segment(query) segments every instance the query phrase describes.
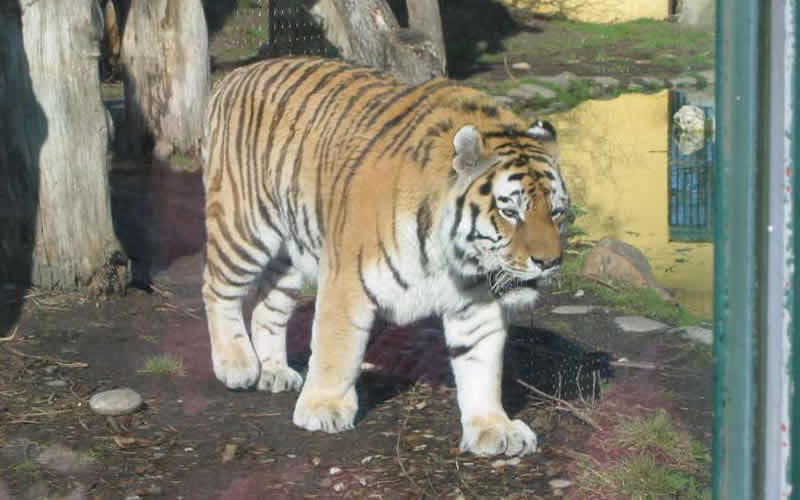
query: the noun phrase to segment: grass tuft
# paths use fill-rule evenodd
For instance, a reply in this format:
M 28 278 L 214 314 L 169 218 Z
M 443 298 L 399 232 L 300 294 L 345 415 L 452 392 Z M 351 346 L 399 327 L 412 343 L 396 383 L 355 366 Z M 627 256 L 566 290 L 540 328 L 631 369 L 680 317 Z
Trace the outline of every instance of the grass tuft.
M 184 362 L 181 358 L 171 354 L 167 353 L 153 356 L 146 360 L 140 372 L 143 373 L 157 375 L 184 376 L 185 374 Z

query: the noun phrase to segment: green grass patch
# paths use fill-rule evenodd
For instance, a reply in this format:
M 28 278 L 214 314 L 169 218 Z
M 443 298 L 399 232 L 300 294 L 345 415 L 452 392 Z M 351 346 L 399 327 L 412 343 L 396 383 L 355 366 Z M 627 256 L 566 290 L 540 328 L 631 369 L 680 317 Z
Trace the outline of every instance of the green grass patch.
M 85 454 L 87 461 L 94 463 L 101 463 L 109 459 L 113 455 L 113 450 L 111 446 L 103 444 L 100 444 L 88 450 Z
M 595 470 L 593 475 L 582 488 L 591 492 L 603 492 L 601 498 L 627 498 L 639 500 L 660 500 L 670 498 L 679 498 L 683 500 L 703 500 L 712 498 L 709 488 L 702 488 L 691 474 L 662 465 L 649 456 L 638 456 L 613 465 L 600 471 Z
M 500 64 L 505 56 L 509 61 L 532 60 L 544 53 L 550 58 L 591 61 L 602 63 L 621 59 L 638 53 L 644 57 L 649 54 L 670 53 L 675 56 L 670 63 L 678 65 L 692 62 L 693 69 L 704 69 L 713 65 L 713 35 L 711 31 L 696 29 L 675 23 L 646 19 L 642 19 L 621 23 L 585 23 L 563 20 L 552 21 L 551 28 L 542 33 L 524 32 L 504 41 L 504 51 L 481 54 L 479 62 Z
M 153 356 L 146 360 L 140 372 L 143 373 L 157 375 L 184 376 L 185 374 L 184 362 L 181 358 L 172 354 L 166 353 Z
M 640 315 L 675 326 L 697 325 L 703 320 L 684 309 L 678 304 L 664 299 L 651 289 L 634 287 L 623 283 L 615 282 L 603 283 L 580 275 L 588 252 L 586 248 L 578 250 L 570 248 L 567 252 L 561 267 L 560 289 L 571 293 L 582 289 L 596 296 L 610 304 L 618 313 L 629 315 Z
M 8 473 L 13 475 L 18 476 L 29 478 L 34 477 L 38 475 L 40 471 L 40 465 L 34 461 L 28 460 L 23 461 L 9 466 L 7 468 Z
M 691 438 L 687 432 L 677 429 L 666 410 L 660 409 L 648 418 L 636 417 L 623 419 L 612 432 L 609 441 L 618 450 L 623 450 L 623 456 L 613 463 L 598 467 L 594 464 L 585 464 L 585 471 L 578 482 L 581 489 L 592 492 L 602 492 L 601 498 L 621 498 L 650 499 L 675 498 L 697 500 L 710 498 L 710 490 L 700 484 L 708 482 L 709 453 L 705 446 Z
M 139 338 L 140 339 L 151 344 L 158 344 L 159 342 L 158 338 L 154 336 L 150 335 L 140 335 Z

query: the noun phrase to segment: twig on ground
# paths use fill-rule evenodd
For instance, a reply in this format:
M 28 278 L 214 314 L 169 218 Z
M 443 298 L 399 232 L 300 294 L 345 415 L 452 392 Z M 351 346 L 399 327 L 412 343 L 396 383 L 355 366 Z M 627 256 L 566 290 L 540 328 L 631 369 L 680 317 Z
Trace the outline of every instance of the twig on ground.
M 530 390 L 536 394 L 546 398 L 557 403 L 567 410 L 577 418 L 592 427 L 598 431 L 604 430 L 588 415 L 568 402 L 558 397 L 548 394 L 529 384 L 528 384 L 521 380 L 517 379 L 517 382 L 524 387 Z
M 269 412 L 265 413 L 246 413 L 240 414 L 241 417 L 246 418 L 270 417 L 276 416 L 280 416 L 282 414 L 279 412 Z
M 19 330 L 19 326 L 16 326 L 13 331 L 11 335 L 4 337 L 0 337 L 0 343 L 13 341 L 16 337 Z
M 609 288 L 615 291 L 620 291 L 620 288 L 607 281 L 602 279 L 602 278 L 592 275 L 588 274 L 583 274 L 583 276 L 589 279 Z
M 82 362 L 71 362 L 59 359 L 54 357 L 29 354 L 19 351 L 5 344 L 4 348 L 11 353 L 22 357 L 44 361 L 66 368 L 83 368 L 88 367 L 88 363 Z
M 507 58 L 508 57 L 504 56 L 504 67 L 507 74 L 510 79 L 516 81 L 518 80 L 512 73 L 508 64 Z
M 402 461 L 400 450 L 400 446 L 402 430 L 406 427 L 408 419 L 408 413 L 405 419 L 402 424 L 398 429 L 395 449 L 396 455 L 396 460 L 401 470 L 403 475 L 406 477 L 413 487 L 420 495 L 424 495 L 424 490 L 418 486 L 418 485 L 411 476 L 406 469 Z

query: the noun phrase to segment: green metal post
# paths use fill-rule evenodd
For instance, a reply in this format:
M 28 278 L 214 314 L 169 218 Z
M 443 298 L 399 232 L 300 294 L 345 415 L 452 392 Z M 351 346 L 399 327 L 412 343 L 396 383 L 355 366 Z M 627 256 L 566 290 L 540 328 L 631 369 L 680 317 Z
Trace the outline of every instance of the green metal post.
M 756 227 L 757 218 L 756 181 L 758 164 L 759 84 L 758 72 L 760 3 L 749 0 L 717 0 L 716 85 L 715 216 L 714 390 L 713 485 L 714 499 L 727 500 L 751 498 L 755 492 L 754 475 L 756 454 L 756 382 L 757 266 Z

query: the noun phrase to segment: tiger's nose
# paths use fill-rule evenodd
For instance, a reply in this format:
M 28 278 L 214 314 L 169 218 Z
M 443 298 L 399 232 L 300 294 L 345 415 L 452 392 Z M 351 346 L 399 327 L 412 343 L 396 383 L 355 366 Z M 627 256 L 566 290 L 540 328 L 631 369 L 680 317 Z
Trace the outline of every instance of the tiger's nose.
M 541 258 L 531 257 L 532 262 L 538 266 L 543 270 L 545 270 L 559 266 L 562 260 L 560 255 L 550 259 L 545 258 Z

